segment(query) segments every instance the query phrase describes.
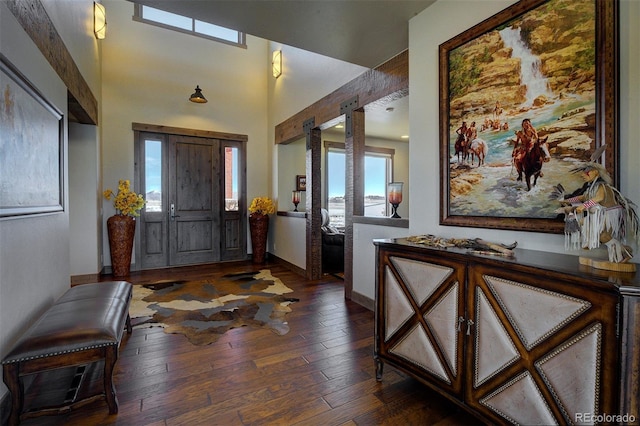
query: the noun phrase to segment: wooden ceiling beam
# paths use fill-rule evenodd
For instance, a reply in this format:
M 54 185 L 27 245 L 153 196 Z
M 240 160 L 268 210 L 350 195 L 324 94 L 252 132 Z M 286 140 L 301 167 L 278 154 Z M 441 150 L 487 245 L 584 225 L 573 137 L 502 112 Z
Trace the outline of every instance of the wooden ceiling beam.
M 275 127 L 275 144 L 285 144 L 304 138 L 303 123 L 310 117 L 314 117 L 317 125 L 322 128 L 322 124 L 330 122 L 341 116 L 340 108 L 343 103 L 357 96 L 359 100 L 359 104 L 366 109 L 368 104 L 385 103 L 408 95 L 409 87 L 409 66 L 408 62 L 409 54 L 407 50 L 374 69 L 368 71 L 281 123 Z
M 68 102 L 69 115 L 75 117 L 80 123 L 98 125 L 98 106 L 97 101 L 48 15 L 40 0 L 11 0 L 6 3 L 9 9 L 67 87 L 69 103 Z

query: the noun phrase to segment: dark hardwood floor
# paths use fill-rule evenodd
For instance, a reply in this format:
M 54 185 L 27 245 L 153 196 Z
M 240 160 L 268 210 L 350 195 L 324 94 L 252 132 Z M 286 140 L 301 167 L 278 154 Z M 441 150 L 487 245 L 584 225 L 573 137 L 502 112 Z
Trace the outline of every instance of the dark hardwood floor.
M 288 316 L 290 332 L 282 337 L 268 330 L 245 327 L 230 330 L 215 343 L 207 346 L 193 346 L 184 336 L 165 334 L 160 327 L 137 329 L 123 340 L 114 377 L 120 406 L 118 415 L 109 415 L 105 401 L 96 401 L 65 414 L 26 419 L 24 425 L 90 425 L 109 424 L 134 425 L 390 425 L 473 425 L 479 422 L 427 387 L 389 366 L 385 366 L 383 382 L 376 382 L 373 355 L 374 313 L 344 298 L 343 283 L 339 278 L 328 276 L 319 281 L 309 281 L 277 263 L 268 263 L 259 267 L 247 262 L 159 270 L 132 273 L 128 280 L 135 284 L 142 284 L 161 279 L 196 279 L 217 274 L 267 268 L 295 292 L 289 295 L 299 299 Z M 100 280 L 111 280 L 111 276 L 102 276 Z

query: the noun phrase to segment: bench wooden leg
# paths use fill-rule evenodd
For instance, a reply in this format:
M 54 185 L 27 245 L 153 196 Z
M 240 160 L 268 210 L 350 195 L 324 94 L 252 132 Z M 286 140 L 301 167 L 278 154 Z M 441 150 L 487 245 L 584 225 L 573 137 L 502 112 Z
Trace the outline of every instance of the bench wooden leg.
M 112 345 L 105 348 L 104 375 L 104 388 L 106 400 L 108 405 L 110 414 L 116 414 L 118 411 L 118 402 L 115 389 L 113 382 L 113 372 L 118 356 L 118 345 Z
M 19 377 L 20 362 L 5 364 L 3 367 L 3 380 L 11 394 L 11 409 L 8 421 L 9 426 L 18 425 L 23 408 L 24 401 L 23 398 L 23 385 Z
M 129 314 L 127 314 L 126 325 L 127 333 L 130 334 L 132 333 L 132 329 L 131 318 Z

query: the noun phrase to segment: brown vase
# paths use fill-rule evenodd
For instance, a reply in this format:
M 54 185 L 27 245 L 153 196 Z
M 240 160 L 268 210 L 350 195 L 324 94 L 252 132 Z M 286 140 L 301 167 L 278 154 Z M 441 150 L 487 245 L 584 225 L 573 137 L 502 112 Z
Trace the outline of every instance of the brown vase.
M 134 217 L 117 214 L 107 219 L 107 226 L 110 250 L 112 269 L 112 275 L 115 277 L 121 277 L 129 275 L 130 271 L 132 253 L 136 222 Z
M 253 263 L 264 263 L 265 261 L 267 236 L 269 224 L 269 215 L 254 213 L 249 216 L 250 231 L 252 244 L 252 253 Z

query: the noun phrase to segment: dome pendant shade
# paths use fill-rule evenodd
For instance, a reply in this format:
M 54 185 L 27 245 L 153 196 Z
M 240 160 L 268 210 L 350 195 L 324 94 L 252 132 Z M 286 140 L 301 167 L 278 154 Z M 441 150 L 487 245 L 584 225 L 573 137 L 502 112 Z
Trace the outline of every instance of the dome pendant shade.
M 203 96 L 202 92 L 198 84 L 195 89 L 195 92 L 191 95 L 189 99 L 191 102 L 198 103 L 208 103 L 207 99 Z

